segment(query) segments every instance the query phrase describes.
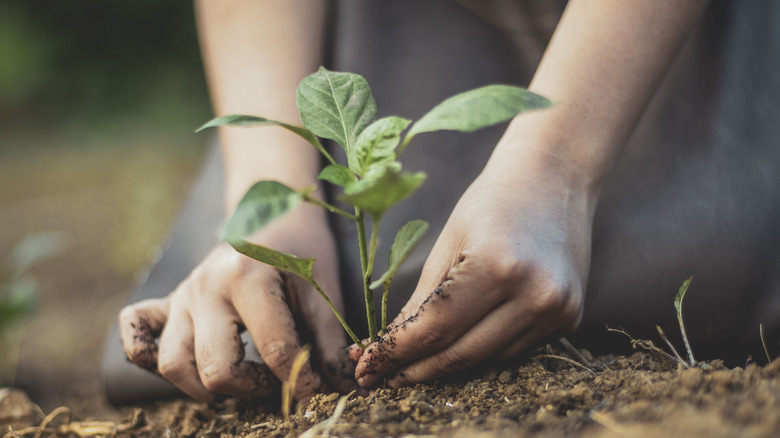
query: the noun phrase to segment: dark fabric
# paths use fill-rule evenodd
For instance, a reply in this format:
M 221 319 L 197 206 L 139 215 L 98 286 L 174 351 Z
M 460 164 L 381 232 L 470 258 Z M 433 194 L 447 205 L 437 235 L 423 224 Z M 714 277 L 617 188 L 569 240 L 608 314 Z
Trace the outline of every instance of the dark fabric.
M 655 324 L 661 324 L 673 340 L 678 339 L 672 301 L 682 280 L 695 276 L 684 306 L 689 338 L 699 358 L 724 357 L 737 364 L 748 356 L 762 357 L 757 324 L 764 323 L 771 349 L 777 354 L 780 331 L 780 81 L 780 3 L 769 1 L 740 2 L 714 0 L 681 51 L 617 162 L 602 195 L 595 217 L 592 266 L 581 327 L 571 339 L 580 347 L 614 352 L 629 345 L 622 336 L 606 332 L 605 325 L 625 328 L 637 337 L 656 339 Z M 396 115 L 416 119 L 449 95 L 491 83 L 527 85 L 564 7 L 564 2 L 499 0 L 341 0 L 334 3 L 329 68 L 363 74 L 372 86 L 381 116 Z M 428 253 L 460 195 L 481 170 L 505 127 L 500 126 L 473 134 L 435 133 L 419 135 L 403 155 L 406 169 L 426 171 L 429 179 L 422 189 L 383 220 L 377 270 L 381 272 L 395 232 L 410 219 L 424 219 L 431 223 L 427 236 L 396 277 L 391 297 L 391 318 L 411 294 Z M 167 295 L 211 249 L 222 220 L 222 172 L 217 151 L 207 159 L 207 166 L 173 232 L 170 245 L 128 302 Z M 127 403 L 179 394 L 169 383 L 126 362 L 116 326 L 105 349 L 104 376 L 110 401 Z M 342 281 L 352 326 L 365 333 L 364 311 L 354 226 L 335 218 L 333 226 L 341 248 Z
M 703 356 L 727 356 L 744 361 L 748 354 L 762 355 L 758 341 L 759 323 L 764 323 L 771 339 L 777 339 L 780 320 L 780 149 L 780 79 L 776 73 L 780 65 L 780 5 L 771 1 L 756 2 L 716 1 L 711 4 L 676 59 L 613 170 L 600 201 L 595 220 L 592 266 L 581 329 L 574 338 L 593 349 L 605 349 L 627 344 L 621 336 L 605 332 L 605 325 L 626 327 L 633 335 L 655 338 L 656 323 L 675 333 L 676 321 L 672 300 L 685 277 L 695 276 L 684 306 L 690 339 Z M 439 101 L 455 93 L 490 83 L 527 85 L 564 6 L 558 2 L 412 0 L 391 2 L 344 0 L 336 5 L 332 69 L 356 72 L 366 77 L 374 92 L 381 116 L 393 115 L 416 119 Z M 394 282 L 391 307 L 394 315 L 414 289 L 425 258 L 459 196 L 479 173 L 505 126 L 473 134 L 434 133 L 418 136 L 403 156 L 406 169 L 426 171 L 429 178 L 423 189 L 382 221 L 380 253 L 386 252 L 396 231 L 410 219 L 425 219 L 432 225 L 425 239 Z M 342 246 L 342 277 L 352 316 L 363 313 L 354 226 L 338 219 L 334 226 Z

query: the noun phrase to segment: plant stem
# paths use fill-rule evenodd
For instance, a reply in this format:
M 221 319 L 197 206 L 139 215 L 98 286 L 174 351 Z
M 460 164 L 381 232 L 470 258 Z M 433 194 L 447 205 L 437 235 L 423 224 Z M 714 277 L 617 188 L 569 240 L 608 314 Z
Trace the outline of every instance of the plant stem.
M 384 289 L 382 299 L 382 321 L 381 330 L 386 330 L 388 325 L 387 320 L 387 302 L 389 291 L 390 282 L 388 281 L 384 283 Z
M 374 326 L 372 332 L 375 338 L 377 332 L 376 323 L 376 318 L 373 305 L 374 302 L 373 297 L 373 293 L 370 289 L 371 282 L 375 260 L 378 240 L 379 220 L 374 219 L 372 222 L 371 236 L 368 248 L 368 262 L 363 278 L 364 284 L 364 288 L 369 291 L 371 298 L 371 317 Z M 384 305 L 382 310 L 384 311 Z M 372 337 L 372 343 L 374 340 Z
M 365 347 L 360 340 L 351 329 L 341 315 L 332 302 L 319 285 L 316 281 L 312 281 L 311 284 L 315 288 L 325 301 L 339 321 L 354 343 L 356 343 L 361 349 L 365 349 Z
M 369 341 L 374 342 L 376 338 L 376 322 L 374 306 L 373 295 L 369 287 L 370 274 L 367 275 L 368 269 L 368 254 L 365 229 L 365 215 L 360 209 L 355 207 L 358 236 L 361 262 L 363 287 L 365 300 L 367 321 L 369 334 Z
M 411 136 L 407 135 L 402 142 L 399 147 L 398 146 L 395 156 L 397 160 L 398 158 L 408 145 L 411 140 L 414 136 Z
M 323 208 L 332 213 L 337 214 L 353 221 L 357 220 L 356 216 L 349 213 L 335 206 L 331 205 L 311 196 L 309 193 L 304 193 L 302 198 L 304 201 Z
M 684 345 L 688 354 L 690 365 L 694 366 L 696 363 L 687 335 L 683 321 L 681 307 L 680 305 L 680 311 L 677 312 L 677 316 Z

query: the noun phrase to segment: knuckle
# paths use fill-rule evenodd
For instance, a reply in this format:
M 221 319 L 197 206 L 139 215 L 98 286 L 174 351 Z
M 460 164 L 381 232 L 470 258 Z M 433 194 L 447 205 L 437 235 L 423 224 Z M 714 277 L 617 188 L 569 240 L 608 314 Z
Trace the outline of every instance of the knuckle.
M 273 370 L 277 370 L 285 368 L 291 365 L 297 354 L 297 349 L 295 345 L 284 341 L 275 341 L 264 345 L 260 352 L 261 356 L 268 367 Z
M 454 373 L 468 368 L 475 364 L 474 363 L 473 359 L 465 352 L 455 348 L 451 348 L 443 352 L 437 356 L 437 368 L 445 374 Z
M 137 306 L 133 305 L 128 305 L 121 309 L 118 317 L 119 319 L 119 323 L 121 326 L 128 327 L 137 319 L 138 313 Z
M 581 292 L 579 290 L 569 296 L 565 304 L 561 313 L 562 330 L 569 333 L 574 332 L 578 327 L 581 321 L 583 313 L 583 301 Z
M 429 327 L 420 331 L 419 337 L 416 340 L 420 350 L 425 351 L 439 351 L 448 345 L 448 339 L 445 334 L 435 327 Z
M 545 275 L 538 283 L 532 305 L 536 314 L 543 314 L 558 313 L 563 310 L 568 300 L 569 292 L 569 287 L 553 278 Z
M 186 376 L 188 368 L 186 364 L 169 356 L 161 355 L 158 364 L 158 371 L 164 378 L 172 382 L 181 381 Z

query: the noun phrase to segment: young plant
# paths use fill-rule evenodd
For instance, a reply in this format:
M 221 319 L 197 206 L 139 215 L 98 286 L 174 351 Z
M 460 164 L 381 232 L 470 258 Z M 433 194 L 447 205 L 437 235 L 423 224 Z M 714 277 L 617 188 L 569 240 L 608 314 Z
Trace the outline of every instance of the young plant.
M 297 104 L 303 127 L 252 115 L 230 115 L 213 119 L 197 130 L 223 125 L 238 126 L 278 126 L 299 135 L 320 152 L 329 163 L 319 174 L 318 179 L 342 188 L 339 199 L 353 208 L 351 212 L 313 197 L 314 186 L 295 189 L 274 181 L 259 181 L 249 190 L 225 226 L 224 239 L 238 251 L 257 260 L 299 276 L 312 285 L 326 301 L 346 331 L 355 343 L 365 348 L 315 280 L 312 272 L 314 259 L 301 258 L 247 242 L 246 237 L 287 212 L 302 200 L 354 221 L 357 228 L 369 339 L 373 343 L 378 333 L 373 290 L 383 286 L 381 328 L 387 328 L 387 297 L 394 275 L 416 246 L 429 225 L 423 221 L 413 220 L 399 230 L 390 250 L 387 269 L 376 281 L 372 281 L 381 220 L 387 211 L 419 189 L 427 176 L 422 172 L 410 173 L 403 170 L 399 158 L 414 137 L 422 133 L 443 130 L 470 132 L 509 120 L 521 112 L 550 106 L 551 101 L 517 86 L 491 85 L 462 93 L 447 99 L 435 107 L 416 122 L 395 116 L 376 119 L 377 111 L 375 100 L 365 79 L 358 74 L 329 71 L 321 67 L 317 72 L 303 79 L 297 90 Z M 332 140 L 339 144 L 346 155 L 347 166 L 337 163 L 322 144 L 319 138 Z
M 60 233 L 52 232 L 41 232 L 27 236 L 16 245 L 0 266 L 0 353 L 0 386 L 13 384 L 17 364 L 22 325 L 31 316 L 35 309 L 38 284 L 35 277 L 28 272 L 33 266 L 59 253 L 65 244 L 65 238 Z
M 688 339 L 683 320 L 682 311 L 682 302 L 692 280 L 691 276 L 682 283 L 674 300 L 674 304 L 681 334 L 686 351 L 688 355 L 688 361 L 682 358 L 673 345 L 669 340 L 660 326 L 656 325 L 656 328 L 660 336 L 664 341 L 673 353 L 678 362 L 686 368 L 697 365 Z

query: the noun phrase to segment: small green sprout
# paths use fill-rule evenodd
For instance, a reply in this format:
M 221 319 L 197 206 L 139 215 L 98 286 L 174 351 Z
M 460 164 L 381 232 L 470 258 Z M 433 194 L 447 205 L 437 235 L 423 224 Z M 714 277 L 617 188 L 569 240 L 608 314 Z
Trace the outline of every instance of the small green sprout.
M 692 350 L 688 339 L 683 320 L 682 311 L 682 303 L 685 295 L 692 280 L 692 277 L 685 280 L 679 289 L 674 301 L 674 306 L 676 310 L 677 317 L 681 333 L 686 350 L 688 354 L 689 362 L 691 366 L 696 364 Z
M 683 359 L 669 340 L 660 326 L 656 325 L 659 335 L 671 350 L 678 362 L 686 368 L 697 365 L 688 339 L 683 320 L 682 311 L 682 302 L 692 280 L 691 276 L 682 283 L 674 300 L 674 304 L 682 338 L 688 355 L 688 360 Z
M 281 216 L 303 200 L 354 221 L 357 227 L 369 341 L 376 340 L 378 331 L 373 289 L 383 286 L 381 317 L 381 329 L 387 328 L 387 298 L 392 278 L 420 241 L 428 226 L 424 221 L 414 220 L 405 225 L 397 234 L 391 248 L 386 272 L 373 282 L 379 226 L 384 215 L 390 208 L 407 198 L 420 188 L 427 176 L 422 172 L 406 172 L 398 159 L 414 137 L 422 133 L 444 130 L 469 132 L 507 121 L 522 112 L 551 106 L 549 100 L 522 88 L 504 85 L 489 85 L 450 97 L 435 107 L 416 122 L 395 116 L 376 119 L 377 111 L 375 100 L 365 79 L 357 74 L 331 71 L 321 68 L 317 72 L 303 79 L 298 88 L 296 101 L 303 127 L 251 115 L 228 115 L 211 120 L 197 130 L 220 126 L 277 126 L 297 134 L 319 151 L 329 163 L 319 174 L 318 179 L 340 187 L 342 192 L 338 199 L 354 208 L 354 213 L 312 197 L 313 187 L 294 189 L 273 181 L 260 181 L 249 190 L 226 225 L 223 238 L 238 251 L 257 260 L 301 277 L 313 286 L 326 301 L 352 340 L 361 347 L 365 348 L 315 280 L 312 272 L 314 259 L 301 258 L 248 242 L 246 237 Z M 347 166 L 337 163 L 322 144 L 320 138 L 332 140 L 339 144 L 345 153 Z M 367 221 L 371 226 L 368 234 Z
M 36 279 L 29 271 L 35 265 L 59 253 L 66 244 L 66 238 L 59 232 L 39 232 L 26 237 L 18 243 L 0 265 L 0 352 L 0 386 L 13 383 L 17 364 L 20 333 L 20 326 L 35 312 L 38 286 Z

